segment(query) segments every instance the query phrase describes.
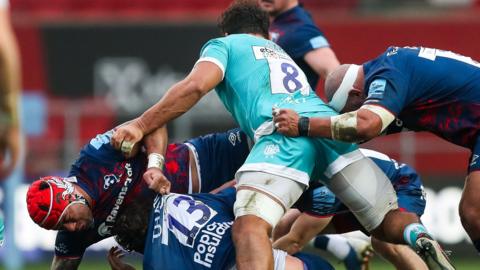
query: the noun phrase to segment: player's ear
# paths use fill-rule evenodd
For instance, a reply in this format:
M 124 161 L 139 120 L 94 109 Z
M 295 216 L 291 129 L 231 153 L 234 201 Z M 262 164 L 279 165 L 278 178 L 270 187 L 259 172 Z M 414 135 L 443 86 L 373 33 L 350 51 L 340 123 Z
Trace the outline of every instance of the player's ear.
M 353 88 L 355 89 L 351 89 L 348 94 L 349 97 L 361 97 L 363 93 L 363 91 Z

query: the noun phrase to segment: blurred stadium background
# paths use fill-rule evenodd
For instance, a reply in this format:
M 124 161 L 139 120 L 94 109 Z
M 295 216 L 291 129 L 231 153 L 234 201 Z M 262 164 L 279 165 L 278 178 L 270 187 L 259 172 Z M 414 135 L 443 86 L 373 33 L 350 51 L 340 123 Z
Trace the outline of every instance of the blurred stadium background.
M 217 35 L 216 18 L 231 1 L 225 0 L 11 0 L 12 20 L 21 51 L 23 78 L 23 127 L 26 133 L 25 161 L 0 190 L 0 202 L 6 218 L 6 246 L 0 250 L 2 269 L 47 269 L 53 253 L 55 233 L 38 228 L 28 217 L 25 204 L 26 185 L 40 176 L 51 175 L 65 175 L 82 145 L 95 135 L 136 116 L 159 99 L 171 85 L 187 74 L 197 58 L 201 45 L 207 40 Z M 360 63 L 381 53 L 389 45 L 419 45 L 455 51 L 480 60 L 480 0 L 303 0 L 304 6 L 310 11 L 330 42 L 340 61 Z M 453 250 L 453 257 L 460 269 L 479 269 L 474 263 L 475 252 L 459 221 L 457 208 L 465 175 L 469 152 L 425 133 L 409 134 L 373 139 L 368 146 L 382 151 L 417 168 L 423 178 L 428 191 L 426 215 L 422 218 L 433 233 L 447 249 Z M 213 92 L 190 112 L 173 122 L 169 127 L 172 140 L 179 140 L 236 126 Z M 105 241 L 89 249 L 80 269 L 106 269 L 105 253 L 114 242 Z M 376 264 L 370 269 L 394 269 L 383 264 Z M 139 257 L 131 259 L 139 262 Z

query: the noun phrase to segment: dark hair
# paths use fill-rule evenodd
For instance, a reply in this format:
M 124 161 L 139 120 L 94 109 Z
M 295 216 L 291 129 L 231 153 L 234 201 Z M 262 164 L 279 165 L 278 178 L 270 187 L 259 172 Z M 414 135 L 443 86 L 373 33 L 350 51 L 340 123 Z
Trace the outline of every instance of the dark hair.
M 125 249 L 129 251 L 135 251 L 143 254 L 144 250 L 145 239 L 147 234 L 148 225 L 150 213 L 152 209 L 153 199 L 138 198 L 137 200 L 125 205 L 123 209 L 120 210 L 112 230 L 112 234 L 115 235 L 115 240 Z
M 236 1 L 226 10 L 222 14 L 219 19 L 218 26 L 223 34 L 229 34 L 250 33 L 259 34 L 268 39 L 269 17 L 266 11 L 263 11 L 257 4 L 250 1 L 244 1 Z

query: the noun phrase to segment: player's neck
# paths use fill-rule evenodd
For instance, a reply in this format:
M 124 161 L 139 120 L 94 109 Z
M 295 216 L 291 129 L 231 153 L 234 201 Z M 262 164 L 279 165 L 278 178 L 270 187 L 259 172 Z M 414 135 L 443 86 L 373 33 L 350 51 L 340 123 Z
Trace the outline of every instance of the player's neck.
M 277 17 L 291 10 L 299 5 L 298 2 L 299 1 L 290 1 L 278 14 L 276 17 Z
M 262 34 L 254 33 L 248 33 L 246 34 L 252 35 L 256 37 L 262 38 L 265 39 L 265 38 Z

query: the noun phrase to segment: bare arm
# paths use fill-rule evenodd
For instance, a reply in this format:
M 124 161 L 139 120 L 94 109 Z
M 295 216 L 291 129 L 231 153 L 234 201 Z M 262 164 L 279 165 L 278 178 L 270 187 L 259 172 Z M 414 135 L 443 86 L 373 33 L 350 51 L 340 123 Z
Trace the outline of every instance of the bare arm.
M 0 8 L 0 179 L 9 174 L 14 168 L 20 157 L 20 133 L 18 109 L 18 101 L 21 87 L 20 64 L 19 55 L 16 40 L 11 26 L 9 13 L 7 9 Z M 3 165 L 3 158 L 6 153 L 10 153 L 11 161 L 6 168 Z
M 305 54 L 304 59 L 311 68 L 324 80 L 326 79 L 327 75 L 340 65 L 340 64 L 333 50 L 329 47 L 321 47 L 323 48 L 318 48 Z
M 18 49 L 16 41 L 10 21 L 8 9 L 0 9 L 0 89 L 1 93 L 0 104 L 0 110 L 8 115 L 11 125 L 18 126 L 18 116 L 17 103 L 20 90 L 20 63 Z
M 56 256 L 54 256 L 51 267 L 51 270 L 77 270 L 81 262 L 81 258 L 64 258 Z
M 145 134 L 148 134 L 157 128 L 163 126 L 169 121 L 174 119 L 187 111 L 191 108 L 206 94 L 210 91 L 223 80 L 223 72 L 216 64 L 209 62 L 199 62 L 185 79 L 171 87 L 159 102 L 154 105 L 131 123 L 121 127 L 114 133 L 111 142 L 116 149 L 121 149 L 124 141 L 130 144 L 139 142 Z
M 143 178 L 149 188 L 160 194 L 168 194 L 171 188 L 171 184 L 170 182 L 163 173 L 164 158 L 168 142 L 168 134 L 166 126 L 164 125 L 147 135 L 144 139 L 144 143 L 148 156 L 149 161 L 147 169 L 143 175 Z M 157 160 L 152 162 L 151 158 L 152 159 Z
M 147 154 L 154 153 L 158 153 L 164 155 L 165 155 L 168 142 L 168 132 L 166 126 L 167 125 L 164 125 L 145 136 L 144 140 L 144 144 Z
M 302 250 L 304 246 L 327 226 L 331 219 L 332 218 L 322 218 L 314 217 L 304 213 L 302 213 L 297 219 L 292 226 L 289 233 L 279 239 L 273 243 L 273 247 L 279 249 L 283 250 L 290 254 L 293 254 Z
M 380 135 L 382 128 L 382 120 L 377 114 L 365 109 L 360 109 L 353 112 L 349 112 L 339 115 L 341 121 L 334 123 L 335 127 L 334 127 L 340 134 L 340 138 L 336 138 L 334 139 L 351 142 L 366 141 Z M 310 123 L 309 136 L 314 137 L 319 137 L 332 138 L 332 118 L 311 118 Z M 344 123 L 351 120 L 354 117 L 356 121 L 356 127 L 352 127 Z
M 304 133 L 311 137 L 320 137 L 348 142 L 359 142 L 368 140 L 380 135 L 384 127 L 390 123 L 395 118 L 392 114 L 383 109 L 388 115 L 385 121 L 376 113 L 368 109 L 358 109 L 360 110 L 345 113 L 337 116 L 327 117 L 312 117 L 308 119 L 309 123 Z M 273 112 L 274 118 L 276 125 L 277 131 L 285 135 L 295 137 L 300 135 L 300 129 L 302 128 L 299 124 L 300 117 L 295 111 L 288 109 L 280 109 Z
M 222 70 L 216 65 L 210 62 L 199 62 L 194 68 L 190 74 L 183 80 L 176 84 L 170 89 L 167 92 L 160 101 L 145 112 L 138 120 L 145 134 L 149 133 L 156 128 L 165 125 L 168 121 L 172 120 L 186 112 L 191 108 L 206 94 L 222 81 L 223 77 Z
M 219 187 L 209 192 L 209 193 L 214 194 L 216 194 L 223 190 L 228 188 L 231 187 L 235 186 L 236 182 L 236 180 L 234 179 L 232 180 L 231 180 L 225 183 Z

